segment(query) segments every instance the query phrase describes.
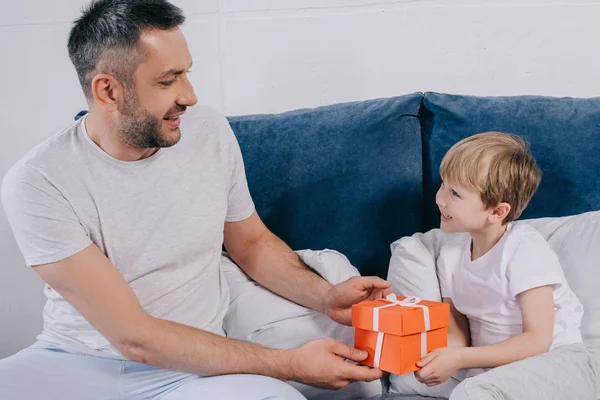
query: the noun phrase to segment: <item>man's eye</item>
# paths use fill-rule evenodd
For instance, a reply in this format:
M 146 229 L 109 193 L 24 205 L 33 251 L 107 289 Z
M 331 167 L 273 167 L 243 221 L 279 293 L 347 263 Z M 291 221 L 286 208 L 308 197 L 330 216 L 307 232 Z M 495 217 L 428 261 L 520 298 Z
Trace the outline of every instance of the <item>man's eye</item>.
M 164 86 L 170 86 L 176 81 L 174 80 L 169 80 L 171 81 L 160 82 L 161 85 Z

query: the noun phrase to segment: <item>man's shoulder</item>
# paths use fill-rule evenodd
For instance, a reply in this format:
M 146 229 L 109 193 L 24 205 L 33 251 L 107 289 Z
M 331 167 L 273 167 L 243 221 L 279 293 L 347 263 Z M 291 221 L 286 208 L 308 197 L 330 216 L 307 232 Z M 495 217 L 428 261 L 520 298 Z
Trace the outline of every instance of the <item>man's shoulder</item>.
M 226 117 L 216 110 L 208 106 L 201 105 L 188 108 L 182 117 L 182 139 L 181 143 L 186 145 L 191 149 L 197 149 L 198 146 L 206 148 L 207 144 L 210 143 L 219 148 L 228 148 L 236 141 L 235 136 Z M 209 144 L 208 148 L 212 148 Z
M 31 180 L 41 176 L 48 175 L 68 168 L 68 161 L 73 158 L 68 154 L 72 149 L 72 142 L 73 136 L 76 132 L 77 122 L 58 133 L 46 139 L 25 153 L 8 171 L 2 179 L 2 191 L 9 190 L 10 187 L 18 183 L 30 183 Z
M 200 105 L 188 108 L 182 117 L 182 121 L 184 122 L 184 129 L 196 127 L 211 127 L 217 130 L 230 127 L 226 118 L 226 117 L 215 109 L 205 105 Z

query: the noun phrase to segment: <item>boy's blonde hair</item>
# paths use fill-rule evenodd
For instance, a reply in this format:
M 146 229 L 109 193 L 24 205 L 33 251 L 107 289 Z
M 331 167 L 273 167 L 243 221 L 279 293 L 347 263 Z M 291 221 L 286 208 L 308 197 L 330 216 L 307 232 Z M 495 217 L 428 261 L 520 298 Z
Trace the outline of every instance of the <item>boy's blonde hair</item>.
M 506 223 L 516 220 L 521 214 L 537 189 L 541 179 L 541 172 L 525 141 L 518 136 L 512 134 L 497 132 L 485 132 L 464 139 L 454 145 L 446 154 L 441 162 L 440 173 L 442 179 L 479 192 L 484 206 L 489 209 L 503 202 L 508 203 L 512 208 L 502 223 Z

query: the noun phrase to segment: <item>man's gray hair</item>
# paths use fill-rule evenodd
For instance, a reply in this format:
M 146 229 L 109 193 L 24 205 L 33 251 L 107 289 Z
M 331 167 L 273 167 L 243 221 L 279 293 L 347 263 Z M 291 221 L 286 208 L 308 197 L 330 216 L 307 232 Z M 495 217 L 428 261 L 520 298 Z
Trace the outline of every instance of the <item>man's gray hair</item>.
M 156 29 L 169 30 L 177 27 L 184 23 L 185 18 L 181 9 L 165 0 L 94 0 L 83 10 L 80 18 L 75 21 L 69 35 L 68 44 L 69 56 L 77 72 L 80 83 L 87 98 L 92 99 L 91 84 L 94 76 L 99 73 L 106 73 L 112 75 L 125 86 L 131 86 L 133 82 L 133 74 L 139 63 L 143 61 L 145 55 L 138 45 L 141 33 L 146 29 Z

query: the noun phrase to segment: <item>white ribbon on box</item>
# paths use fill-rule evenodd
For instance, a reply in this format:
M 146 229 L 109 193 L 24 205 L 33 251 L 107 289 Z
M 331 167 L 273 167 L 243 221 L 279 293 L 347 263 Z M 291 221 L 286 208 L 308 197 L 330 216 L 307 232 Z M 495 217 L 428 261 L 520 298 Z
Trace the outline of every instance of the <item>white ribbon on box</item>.
M 400 301 L 397 299 L 396 295 L 392 293 L 387 296 L 385 300 L 391 302 L 389 304 L 373 308 L 373 329 L 371 330 L 378 332 L 377 342 L 375 351 L 374 364 L 375 369 L 379 367 L 381 356 L 383 340 L 385 335 L 383 332 L 379 332 L 379 311 L 382 309 L 395 306 L 414 307 L 422 308 L 424 315 L 425 331 L 421 333 L 421 357 L 425 356 L 427 353 L 427 333 L 430 329 L 430 318 L 429 309 L 427 306 L 419 304 L 422 300 L 420 298 L 412 296 Z

